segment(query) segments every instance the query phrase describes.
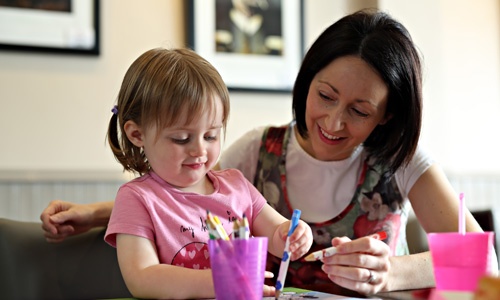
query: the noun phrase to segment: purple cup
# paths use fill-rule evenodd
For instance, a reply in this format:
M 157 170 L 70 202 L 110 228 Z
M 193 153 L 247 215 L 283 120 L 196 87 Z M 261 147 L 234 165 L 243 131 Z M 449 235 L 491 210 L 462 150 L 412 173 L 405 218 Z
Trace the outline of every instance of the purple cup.
M 221 240 L 209 240 L 208 246 L 209 248 L 212 276 L 217 300 L 261 300 L 263 296 L 263 289 L 267 255 L 267 247 L 268 241 L 267 237 L 255 237 L 247 239 Z
M 431 253 L 436 285 L 436 290 L 455 291 L 475 291 L 479 280 L 483 276 L 491 274 L 492 265 L 493 241 L 494 236 L 493 232 L 468 232 L 464 234 L 453 232 L 445 233 L 431 233 L 427 234 L 429 247 Z

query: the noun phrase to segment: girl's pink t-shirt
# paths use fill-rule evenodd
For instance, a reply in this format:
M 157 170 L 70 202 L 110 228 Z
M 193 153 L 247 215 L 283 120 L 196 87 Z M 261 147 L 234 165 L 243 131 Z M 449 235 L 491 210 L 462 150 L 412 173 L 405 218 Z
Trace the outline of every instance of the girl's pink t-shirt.
M 210 268 L 209 256 L 207 244 L 209 237 L 205 222 L 207 215 L 207 210 L 219 218 L 226 232 L 230 235 L 233 229 L 233 221 L 242 218 L 243 214 L 247 216 L 251 229 L 254 220 L 267 202 L 253 185 L 237 169 L 227 169 L 219 171 L 210 171 L 207 175 L 214 185 L 214 192 L 210 195 L 202 195 L 178 190 L 160 178 L 156 173 L 152 172 L 126 183 L 119 189 L 105 236 L 105 241 L 116 248 L 116 234 L 129 234 L 149 239 L 156 247 L 160 263 L 175 265 L 196 269 Z

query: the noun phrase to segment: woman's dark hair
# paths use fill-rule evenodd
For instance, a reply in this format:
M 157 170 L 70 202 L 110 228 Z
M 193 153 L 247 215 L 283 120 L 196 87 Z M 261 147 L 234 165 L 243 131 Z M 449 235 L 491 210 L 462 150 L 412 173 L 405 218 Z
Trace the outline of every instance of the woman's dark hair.
M 334 60 L 344 56 L 355 56 L 360 58 L 370 65 L 379 75 L 388 87 L 388 94 L 386 116 L 390 117 L 389 121 L 383 125 L 378 125 L 363 143 L 369 154 L 376 164 L 386 165 L 392 175 L 400 166 L 408 164 L 416 150 L 420 134 L 422 118 L 422 74 L 420 57 L 409 33 L 405 27 L 386 13 L 374 10 L 362 10 L 346 16 L 334 23 L 323 32 L 312 45 L 306 54 L 295 82 L 293 93 L 293 111 L 299 134 L 304 138 L 309 137 L 305 119 L 307 97 L 311 83 L 316 74 Z

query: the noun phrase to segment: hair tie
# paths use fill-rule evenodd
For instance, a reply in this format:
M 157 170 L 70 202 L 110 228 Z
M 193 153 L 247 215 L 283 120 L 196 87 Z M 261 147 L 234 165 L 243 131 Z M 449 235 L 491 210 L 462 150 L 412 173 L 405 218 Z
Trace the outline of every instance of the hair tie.
M 111 110 L 111 112 L 115 115 L 119 114 L 118 113 L 118 107 L 119 106 L 115 105 L 114 106 Z

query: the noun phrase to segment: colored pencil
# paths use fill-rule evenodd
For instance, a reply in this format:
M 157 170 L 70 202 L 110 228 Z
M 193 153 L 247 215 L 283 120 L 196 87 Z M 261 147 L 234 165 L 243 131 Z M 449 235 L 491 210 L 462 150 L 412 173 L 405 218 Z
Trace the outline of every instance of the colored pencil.
M 220 234 L 221 238 L 226 239 L 224 240 L 229 240 L 229 237 L 227 233 L 222 225 L 222 224 L 218 216 L 214 216 L 213 218 L 215 222 L 216 226 L 216 229 L 219 234 Z
M 212 219 L 207 219 L 206 221 L 208 230 L 209 232 L 209 236 L 213 239 L 221 239 L 223 236 L 220 230 Z
M 241 239 L 248 239 L 250 236 L 250 232 L 249 223 L 247 218 L 245 214 L 244 213 L 241 222 L 240 230 L 239 234 Z
M 233 231 L 231 235 L 232 239 L 236 239 L 240 238 L 240 229 L 241 227 L 238 220 L 234 220 L 233 223 Z

